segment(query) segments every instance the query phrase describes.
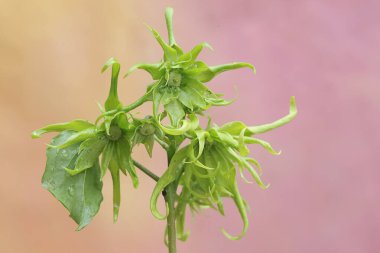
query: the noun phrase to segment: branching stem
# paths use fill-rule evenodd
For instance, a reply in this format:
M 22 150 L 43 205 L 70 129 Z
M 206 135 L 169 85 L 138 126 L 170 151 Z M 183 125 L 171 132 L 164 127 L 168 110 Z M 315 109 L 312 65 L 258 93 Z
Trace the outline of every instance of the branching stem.
M 144 173 L 151 178 L 157 182 L 159 179 L 160 178 L 151 171 L 144 166 L 138 162 L 134 160 L 133 159 L 133 164 Z

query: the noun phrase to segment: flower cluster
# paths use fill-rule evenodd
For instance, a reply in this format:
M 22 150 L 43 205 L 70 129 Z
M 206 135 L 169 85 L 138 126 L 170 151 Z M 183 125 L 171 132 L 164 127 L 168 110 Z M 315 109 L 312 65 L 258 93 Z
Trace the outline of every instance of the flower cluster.
M 45 173 L 43 177 L 43 184 L 70 212 L 71 217 L 78 223 L 78 231 L 86 226 L 98 212 L 102 199 L 102 180 L 106 173 L 110 172 L 113 182 L 113 200 L 114 222 L 118 217 L 121 198 L 120 187 L 120 174 L 128 175 L 136 189 L 139 183 L 136 167 L 157 181 L 150 200 L 150 207 L 153 215 L 159 219 L 170 219 L 171 226 L 174 218 L 178 239 L 185 240 L 189 234 L 185 231 L 185 215 L 188 208 L 196 212 L 204 208 L 212 208 L 224 215 L 223 199 L 228 197 L 233 200 L 243 221 L 242 233 L 234 237 L 222 230 L 229 239 L 240 239 L 248 229 L 247 204 L 239 192 L 237 173 L 247 182 L 250 182 L 244 175 L 245 170 L 262 189 L 269 187 L 261 180 L 261 166 L 254 158 L 250 157 L 248 145 L 253 144 L 259 145 L 275 156 L 279 154 L 269 143 L 255 136 L 279 127 L 291 121 L 297 114 L 295 99 L 291 97 L 289 114 L 278 120 L 268 124 L 257 126 L 248 126 L 238 120 L 219 126 L 213 125 L 210 117 L 208 127 L 202 128 L 199 123 L 199 118 L 204 116 L 204 112 L 212 106 L 224 106 L 231 103 L 209 89 L 206 84 L 219 74 L 226 71 L 247 67 L 255 72 L 255 68 L 249 63 L 237 62 L 215 66 L 210 66 L 197 59 L 203 48 L 212 48 L 206 43 L 200 43 L 186 53 L 174 40 L 172 20 L 173 10 L 169 7 L 166 12 L 166 20 L 169 37 L 168 43 L 164 41 L 157 31 L 149 27 L 155 38 L 163 50 L 163 59 L 157 64 L 138 64 L 129 69 L 127 76 L 136 69 L 142 69 L 150 74 L 154 82 L 148 86 L 146 93 L 136 101 L 124 107 L 118 96 L 118 80 L 121 66 L 116 59 L 112 58 L 103 66 L 102 73 L 111 67 L 111 83 L 109 93 L 104 106 L 100 106 L 101 114 L 94 123 L 79 119 L 64 123 L 49 125 L 33 132 L 33 138 L 37 138 L 46 133 L 53 132 L 59 133 L 48 146 Z M 140 144 L 144 145 L 149 156 L 153 156 L 153 148 L 155 141 L 168 153 L 168 167 L 160 178 L 132 159 L 133 148 Z M 152 114 L 140 119 L 130 112 L 149 100 L 153 105 Z M 168 208 L 166 214 L 162 214 L 157 207 L 158 198 L 164 193 Z M 168 230 L 172 231 L 172 227 L 168 225 Z

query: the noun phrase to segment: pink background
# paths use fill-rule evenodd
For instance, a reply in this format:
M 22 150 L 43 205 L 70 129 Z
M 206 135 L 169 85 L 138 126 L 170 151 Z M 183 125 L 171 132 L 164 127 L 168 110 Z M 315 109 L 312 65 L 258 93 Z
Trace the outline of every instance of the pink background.
M 273 157 L 255 146 L 251 153 L 263 164 L 265 181 L 272 184 L 265 192 L 255 185 L 240 184 L 243 195 L 251 206 L 249 233 L 241 241 L 229 241 L 219 232 L 222 227 L 237 233 L 242 226 L 239 217 L 231 202 L 227 206 L 226 217 L 220 217 L 209 209 L 192 218 L 189 214 L 188 225 L 192 233 L 187 243 L 178 243 L 179 253 L 198 252 L 281 252 L 285 253 L 354 252 L 378 252 L 380 232 L 379 192 L 380 188 L 379 128 L 380 90 L 380 21 L 378 1 L 311 1 L 307 0 L 263 1 L 236 0 L 232 1 L 151 1 L 123 0 L 63 1 L 42 0 L 36 1 L 0 0 L 0 113 L 1 117 L 0 146 L 0 252 L 56 253 L 71 252 L 167 252 L 163 242 L 164 223 L 153 218 L 149 210 L 149 198 L 154 184 L 142 175 L 140 189 L 132 189 L 129 178 L 124 179 L 123 198 L 119 223 L 112 225 L 111 180 L 107 176 L 104 189 L 105 200 L 99 213 L 90 226 L 78 233 L 66 210 L 40 186 L 45 160 L 45 145 L 52 135 L 35 142 L 29 137 L 32 130 L 47 124 L 78 118 L 95 119 L 98 113 L 95 101 L 104 101 L 108 87 L 109 74 L 101 75 L 99 69 L 111 55 L 121 60 L 123 70 L 138 62 L 157 62 L 161 56 L 160 48 L 144 26 L 144 22 L 155 27 L 166 37 L 164 22 L 164 8 L 169 5 L 175 8 L 175 32 L 177 41 L 187 50 L 198 42 L 207 41 L 214 47 L 215 52 L 205 51 L 200 58 L 211 64 L 239 61 L 250 61 L 258 68 L 256 77 L 247 70 L 239 70 L 221 75 L 210 84 L 211 89 L 239 99 L 228 108 L 216 108 L 211 111 L 218 123 L 240 119 L 252 125 L 271 121 L 287 114 L 290 95 L 296 95 L 300 115 L 291 124 L 261 136 L 283 151 L 281 156 Z M 131 102 L 142 95 L 150 78 L 140 71 L 120 83 L 123 100 Z M 159 174 L 163 172 L 165 159 L 162 151 L 156 148 L 153 160 L 148 160 L 141 147 L 133 155 Z M 144 115 L 151 108 L 147 105 L 141 110 Z

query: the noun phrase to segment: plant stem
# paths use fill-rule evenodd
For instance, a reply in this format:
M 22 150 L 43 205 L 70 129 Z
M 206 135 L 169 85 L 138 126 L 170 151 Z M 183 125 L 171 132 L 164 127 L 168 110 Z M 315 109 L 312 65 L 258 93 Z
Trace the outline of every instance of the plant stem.
M 169 213 L 167 219 L 168 243 L 168 245 L 169 253 L 176 253 L 176 226 L 175 201 L 177 188 L 175 182 L 171 182 L 165 189 L 165 193 L 164 197 L 167 204 Z M 176 151 L 176 148 L 170 147 L 167 152 L 168 161 L 168 165 L 169 165 L 172 158 Z
M 151 95 L 149 91 L 148 93 L 147 93 L 143 96 L 139 98 L 139 99 L 127 106 L 122 108 L 122 112 L 123 111 L 126 113 L 138 107 L 147 101 L 148 101 L 148 97 Z
M 127 106 L 124 107 L 120 110 L 123 111 L 125 113 L 127 113 L 132 110 L 140 106 L 146 102 L 149 101 L 149 97 L 151 96 L 151 92 L 148 92 L 138 99 L 132 103 Z M 106 116 L 111 115 L 120 111 L 116 109 L 114 110 L 107 111 L 102 114 L 102 116 Z
M 133 164 L 144 173 L 151 178 L 157 182 L 159 179 L 160 178 L 151 171 L 144 166 L 138 162 L 134 160 L 133 159 Z

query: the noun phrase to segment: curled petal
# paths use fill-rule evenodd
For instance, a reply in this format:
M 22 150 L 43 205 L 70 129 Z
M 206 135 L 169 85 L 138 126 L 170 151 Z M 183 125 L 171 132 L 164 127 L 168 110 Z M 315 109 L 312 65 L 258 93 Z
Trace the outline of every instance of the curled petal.
M 237 185 L 235 178 L 234 179 L 234 183 L 232 184 L 232 188 L 231 190 L 233 194 L 232 198 L 233 198 L 235 204 L 238 209 L 240 215 L 243 222 L 243 228 L 240 234 L 236 236 L 232 236 L 227 232 L 223 229 L 222 228 L 222 233 L 228 238 L 231 240 L 238 240 L 240 239 L 246 234 L 249 224 L 246 207 L 245 203 L 240 194 Z
M 78 119 L 79 120 L 74 120 L 69 122 L 53 124 L 47 126 L 36 130 L 32 132 L 32 138 L 39 138 L 43 134 L 51 132 L 61 132 L 66 130 L 70 130 L 78 132 L 84 130 L 88 128 L 94 127 L 94 124 L 91 123 L 87 121 Z
M 245 143 L 248 144 L 258 144 L 262 146 L 264 148 L 270 153 L 274 155 L 278 155 L 281 154 L 281 151 L 277 151 L 272 148 L 271 144 L 267 142 L 256 138 L 249 137 L 245 137 L 241 140 Z
M 181 126 L 177 128 L 169 127 L 165 126 L 161 124 L 161 123 L 159 118 L 158 123 L 161 129 L 166 133 L 170 135 L 181 135 L 189 131 L 196 129 L 199 125 L 199 119 L 193 114 L 189 114 L 191 115 L 188 115 L 189 120 L 181 120 L 182 124 L 179 125 Z
M 284 125 L 290 122 L 297 114 L 297 109 L 295 99 L 295 97 L 293 96 L 290 101 L 290 107 L 289 114 L 286 116 L 278 120 L 271 123 L 262 125 L 260 126 L 256 126 L 248 127 L 248 128 L 250 135 L 254 134 L 263 133 L 279 127 Z

